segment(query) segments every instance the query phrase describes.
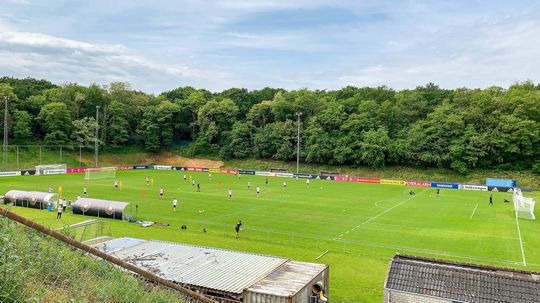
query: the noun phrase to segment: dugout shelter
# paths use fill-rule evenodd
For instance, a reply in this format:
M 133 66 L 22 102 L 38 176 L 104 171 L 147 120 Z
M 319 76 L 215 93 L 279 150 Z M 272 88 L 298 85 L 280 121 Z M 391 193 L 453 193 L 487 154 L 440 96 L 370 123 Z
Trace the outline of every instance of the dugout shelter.
M 59 195 L 54 193 L 31 191 L 14 190 L 10 190 L 5 194 L 3 199 L 5 204 L 9 203 L 13 203 L 13 205 L 18 206 L 39 209 L 47 209 L 51 203 L 55 209 L 59 199 Z
M 116 219 L 127 220 L 131 219 L 131 210 L 127 208 L 130 204 L 129 202 L 113 201 L 100 199 L 90 198 L 80 198 L 72 204 L 73 213 L 82 215 Z

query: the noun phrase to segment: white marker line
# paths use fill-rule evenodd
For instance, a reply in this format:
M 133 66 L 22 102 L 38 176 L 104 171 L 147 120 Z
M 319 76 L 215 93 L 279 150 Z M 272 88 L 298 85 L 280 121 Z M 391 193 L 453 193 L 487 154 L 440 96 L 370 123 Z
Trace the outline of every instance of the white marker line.
M 364 221 L 356 227 L 358 227 L 364 225 L 374 220 L 388 212 L 397 207 L 401 205 L 415 197 L 425 192 L 426 190 L 421 191 L 418 195 L 414 195 L 391 207 L 381 212 L 373 217 L 368 219 Z M 343 236 L 343 233 L 338 236 L 338 237 L 332 239 L 335 240 Z M 347 233 L 353 229 L 350 229 L 350 230 L 345 233 Z
M 526 266 L 527 266 L 524 251 L 522 239 L 520 229 L 517 214 L 516 212 L 516 224 L 519 238 L 521 251 L 523 261 L 523 265 Z
M 470 219 L 472 219 L 478 206 L 478 205 L 477 203 L 470 217 Z

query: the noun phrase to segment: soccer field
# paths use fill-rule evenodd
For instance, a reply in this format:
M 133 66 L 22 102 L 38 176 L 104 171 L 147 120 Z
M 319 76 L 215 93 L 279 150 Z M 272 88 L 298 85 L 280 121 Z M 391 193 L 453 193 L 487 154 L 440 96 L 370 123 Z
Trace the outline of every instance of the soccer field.
M 126 236 L 174 241 L 282 256 L 304 261 L 330 264 L 330 295 L 333 302 L 381 302 L 384 282 L 388 261 L 395 252 L 463 261 L 536 270 L 540 269 L 540 222 L 515 218 L 512 203 L 503 203 L 504 199 L 512 200 L 511 194 L 494 192 L 494 206 L 488 205 L 490 192 L 442 189 L 438 198 L 433 188 L 429 188 L 314 180 L 307 187 L 305 179 L 269 177 L 269 184 L 265 185 L 265 177 L 242 174 L 240 179 L 234 175 L 212 174 L 211 181 L 207 173 L 149 170 L 117 171 L 117 180 L 122 182 L 121 190 L 114 189 L 114 179 L 85 181 L 83 174 L 45 176 L 7 177 L 0 179 L 0 195 L 11 189 L 47 191 L 50 185 L 57 190 L 61 184 L 64 196 L 74 201 L 86 185 L 89 197 L 138 203 L 137 219 L 169 223 L 168 227 L 155 226 L 143 228 L 136 224 L 108 219 L 114 237 Z M 15 207 L 14 211 L 50 227 L 58 227 L 89 219 L 68 213 L 58 222 L 55 213 Z M 239 239 L 235 239 L 234 226 L 240 218 L 245 226 Z M 201 183 L 201 193 L 189 182 L 189 176 Z M 172 198 L 179 200 L 177 212 L 173 212 Z M 144 183 L 147 175 L 155 181 L 149 187 Z M 159 187 L 165 188 L 165 198 L 159 198 Z M 229 185 L 233 191 L 233 200 L 227 198 Z M 256 194 L 256 186 L 261 186 L 260 198 Z M 182 224 L 187 224 L 188 230 L 179 230 Z M 181 178 L 185 173 L 188 177 L 187 183 Z M 415 190 L 416 195 L 409 195 L 409 189 Z M 283 181 L 287 181 L 287 188 L 283 189 Z M 246 188 L 249 180 L 252 189 Z M 328 250 L 327 254 L 316 260 L 322 254 Z

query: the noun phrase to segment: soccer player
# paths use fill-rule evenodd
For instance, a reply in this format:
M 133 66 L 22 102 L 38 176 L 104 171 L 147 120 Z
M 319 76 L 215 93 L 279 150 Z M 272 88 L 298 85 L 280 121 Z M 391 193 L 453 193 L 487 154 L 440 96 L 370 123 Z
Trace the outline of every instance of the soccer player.
M 177 203 L 177 199 L 175 197 L 172 202 L 173 202 L 173 212 L 176 212 Z
M 249 180 L 247 184 L 247 185 L 249 191 L 251 184 Z
M 186 181 L 187 177 L 184 173 L 183 178 L 185 183 L 187 180 Z
M 436 193 L 437 197 L 438 197 L 440 193 L 440 189 L 438 188 L 437 187 Z
M 306 181 L 306 185 L 309 186 L 310 185 L 310 181 L 309 177 Z
M 210 172 L 209 174 L 208 177 L 209 175 L 209 180 L 212 180 L 212 175 Z
M 489 203 L 490 206 L 494 205 L 493 204 L 493 198 L 492 194 L 490 194 Z
M 268 185 L 268 177 L 266 177 L 265 182 L 266 185 Z
M 197 192 L 200 192 L 200 184 L 201 183 L 197 182 Z
M 412 190 L 410 190 L 409 193 L 410 196 L 415 195 L 414 191 Z
M 119 183 L 116 179 L 115 181 L 114 186 L 117 190 L 119 187 Z
M 61 219 L 63 208 L 61 204 L 60 206 L 60 202 L 57 209 L 57 215 L 56 219 Z
M 239 223 L 237 223 L 235 228 L 236 232 L 236 239 L 240 238 L 239 237 L 239 231 L 242 230 L 242 223 L 240 219 L 238 222 Z
M 62 198 L 62 202 L 61 204 L 62 206 L 62 210 L 65 211 L 67 207 L 67 203 L 65 198 L 66 197 Z
M 229 198 L 229 200 L 232 200 L 232 190 L 233 189 L 229 188 L 228 192 Z
M 159 191 L 160 198 L 163 198 L 164 192 L 164 191 L 163 187 L 160 187 L 160 193 Z
M 260 188 L 258 185 L 256 188 L 257 193 L 257 197 L 259 197 L 260 193 Z
M 283 181 L 283 188 L 286 189 L 287 183 L 286 185 L 286 181 Z
M 192 185 L 194 188 L 195 184 L 195 179 L 192 179 Z
M 84 186 L 83 191 L 83 195 L 86 196 L 87 196 L 87 188 L 88 187 Z
M 149 186 L 150 184 L 150 178 L 148 175 L 146 178 L 146 185 Z
M 49 193 L 53 193 L 53 188 L 51 185 L 48 190 Z

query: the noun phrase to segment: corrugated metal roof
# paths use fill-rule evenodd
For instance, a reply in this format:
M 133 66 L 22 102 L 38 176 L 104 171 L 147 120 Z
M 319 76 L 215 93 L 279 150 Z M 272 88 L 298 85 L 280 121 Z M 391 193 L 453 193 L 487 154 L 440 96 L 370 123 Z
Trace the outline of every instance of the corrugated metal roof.
M 326 270 L 328 266 L 323 264 L 312 263 L 293 261 L 288 261 L 269 275 L 248 288 L 247 291 L 267 294 L 284 297 L 293 296 L 301 290 L 322 272 Z
M 101 244 L 96 247 L 105 251 L 105 247 L 112 247 L 114 251 L 107 252 L 127 262 L 145 269 L 175 282 L 242 295 L 243 290 L 266 276 L 289 259 L 236 251 L 183 244 L 150 240 L 137 243 L 136 239 L 120 238 Z
M 497 302 L 540 302 L 540 273 L 523 271 L 489 266 L 485 266 L 402 255 L 398 254 L 392 259 L 386 281 L 385 288 L 391 290 L 395 290 L 431 296 L 464 302 L 476 302 L 480 303 Z

